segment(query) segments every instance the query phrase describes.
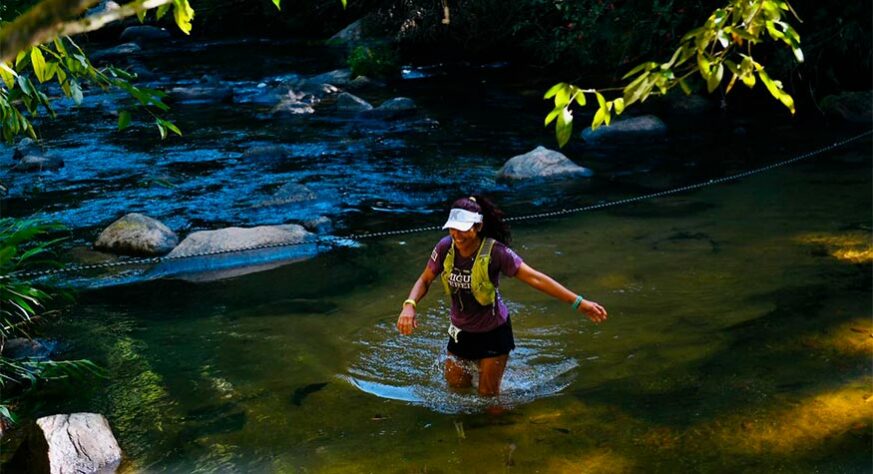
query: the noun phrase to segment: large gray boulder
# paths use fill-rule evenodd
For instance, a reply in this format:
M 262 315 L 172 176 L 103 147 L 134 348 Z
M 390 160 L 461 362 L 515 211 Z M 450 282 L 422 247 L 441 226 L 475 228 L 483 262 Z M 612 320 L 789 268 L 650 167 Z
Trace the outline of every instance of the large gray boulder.
M 171 36 L 170 32 L 163 28 L 145 25 L 129 26 L 120 34 L 120 40 L 124 42 L 133 42 L 139 44 L 166 40 L 170 38 Z
M 130 213 L 115 221 L 102 231 L 94 245 L 95 249 L 102 250 L 118 254 L 154 256 L 165 254 L 173 249 L 179 241 L 177 235 L 165 225 L 159 221 L 144 215 L 136 213 Z
M 390 119 L 412 115 L 417 111 L 417 107 L 415 103 L 412 99 L 404 97 L 398 97 L 387 100 L 377 107 L 371 110 L 365 112 L 367 116 Z
M 340 31 L 331 37 L 328 41 L 329 44 L 339 44 L 354 43 L 363 39 L 362 19 L 360 19 L 350 24 Z
M 210 231 L 201 231 L 192 233 L 181 242 L 167 257 L 178 257 L 203 254 L 227 252 L 268 245 L 290 244 L 302 242 L 309 238 L 312 234 L 299 225 L 289 224 L 277 226 L 261 226 L 250 228 L 233 227 Z
M 334 86 L 343 87 L 347 85 L 352 81 L 351 72 L 349 69 L 338 69 L 310 77 L 304 82 L 314 85 L 329 84 Z
M 563 176 L 572 176 L 589 177 L 594 174 L 591 170 L 577 165 L 561 153 L 540 146 L 525 154 L 516 156 L 508 160 L 498 172 L 498 180 L 521 180 L 535 178 L 545 178 Z
M 94 413 L 73 413 L 56 415 L 39 418 L 22 448 L 25 452 L 16 454 L 21 456 L 23 467 L 30 472 L 61 474 L 106 473 L 115 472 L 122 459 L 122 452 L 105 416 Z
M 612 122 L 610 126 L 602 126 L 595 130 L 587 126 L 582 133 L 582 137 L 586 142 L 594 144 L 636 142 L 664 137 L 667 132 L 667 127 L 662 120 L 653 115 L 644 115 L 644 116 L 632 117 Z
M 857 92 L 844 92 L 840 94 L 827 96 L 821 102 L 820 107 L 828 118 L 846 122 L 870 124 L 873 120 L 873 92 L 869 91 L 861 91 Z
M 352 113 L 359 113 L 373 110 L 373 106 L 366 101 L 358 97 L 346 92 L 340 93 L 337 98 L 336 105 L 337 110 L 341 112 Z
M 57 342 L 48 340 L 21 338 L 13 338 L 7 340 L 2 349 L 2 355 L 7 358 L 12 360 L 21 359 L 28 359 L 40 361 L 47 361 L 55 350 L 57 346 Z

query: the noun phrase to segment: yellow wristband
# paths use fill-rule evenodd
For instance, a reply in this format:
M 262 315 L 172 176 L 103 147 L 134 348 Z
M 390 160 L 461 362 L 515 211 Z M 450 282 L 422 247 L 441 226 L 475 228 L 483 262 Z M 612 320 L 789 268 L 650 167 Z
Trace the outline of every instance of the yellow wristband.
M 403 302 L 403 306 L 408 305 L 406 304 L 411 304 L 414 309 L 417 308 L 416 301 L 413 299 L 408 299 Z

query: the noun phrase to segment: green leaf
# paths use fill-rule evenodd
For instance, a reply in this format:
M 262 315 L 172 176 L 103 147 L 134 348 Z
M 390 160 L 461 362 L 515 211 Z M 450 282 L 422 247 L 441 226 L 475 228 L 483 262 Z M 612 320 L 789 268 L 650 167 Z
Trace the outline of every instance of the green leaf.
M 572 113 L 567 109 L 563 109 L 562 113 L 558 115 L 558 120 L 556 124 L 556 138 L 560 147 L 563 147 L 569 140 L 572 134 L 572 119 L 573 121 Z
M 7 89 L 12 90 L 15 85 L 15 80 L 17 73 L 10 67 L 5 63 L 0 62 L 0 77 L 3 81 L 7 88 Z
M 556 107 L 564 107 L 570 103 L 570 94 L 569 87 L 567 84 L 567 87 L 563 87 L 558 90 L 554 100 Z
M 710 62 L 703 52 L 698 51 L 697 58 L 698 68 L 702 76 L 708 81 L 711 73 L 711 64 Z
M 605 108 L 599 108 L 595 114 L 592 121 L 591 129 L 594 130 L 598 129 L 601 126 L 605 119 Z
M 681 89 L 685 94 L 686 96 L 691 95 L 692 91 L 690 87 L 684 79 L 679 79 L 679 84 Z
M 635 67 L 625 74 L 621 79 L 624 80 L 637 73 L 644 70 L 649 71 L 657 67 L 659 65 L 655 62 L 647 62 L 639 65 Z
M 119 113 L 118 124 L 118 130 L 121 131 L 125 129 L 130 125 L 131 121 L 131 116 L 130 111 L 124 110 Z
M 190 34 L 191 29 L 192 27 L 191 22 L 194 16 L 194 11 L 187 0 L 173 0 L 174 6 L 174 18 L 177 25 L 183 33 Z
M 164 4 L 159 7 L 158 8 L 156 12 L 156 18 L 159 20 L 167 13 L 171 5 L 169 4 Z
M 73 100 L 76 105 L 80 105 L 83 100 L 83 94 L 80 86 L 76 80 L 71 78 L 70 81 L 70 86 L 71 96 Z
M 37 78 L 41 83 L 46 81 L 47 77 L 46 70 L 46 66 L 45 59 L 39 47 L 32 47 L 31 50 L 30 56 L 33 69 Z
M 167 131 L 165 127 L 160 123 L 160 119 L 156 120 L 156 125 L 159 131 L 162 140 L 166 139 L 167 135 Z
M 558 91 L 567 86 L 567 84 L 562 82 L 554 85 L 545 93 L 544 98 L 544 99 L 548 99 L 554 97 L 558 92 Z
M 147 11 L 145 9 L 139 8 L 136 11 L 136 15 L 140 23 L 144 23 Z
M 707 89 L 710 93 L 714 91 L 719 85 L 723 77 L 724 69 L 724 65 L 719 62 L 715 69 L 709 76 L 707 79 Z
M 624 108 L 624 99 L 622 98 L 618 98 L 613 101 L 615 110 L 617 115 L 619 115 L 623 112 Z
M 275 5 L 277 9 L 281 11 L 281 0 L 272 0 L 274 5 Z
M 343 9 L 346 9 L 347 5 L 347 0 L 340 0 L 342 5 Z
M 29 79 L 22 75 L 18 75 L 17 80 L 18 84 L 21 89 L 22 93 L 28 96 L 32 95 L 33 91 L 32 85 Z
M 24 61 L 25 61 L 28 56 L 28 50 L 24 49 L 26 50 L 20 51 L 16 57 L 15 64 L 16 68 L 20 67 Z
M 182 136 L 182 133 L 178 127 L 170 121 L 158 118 L 157 117 L 156 122 L 158 124 L 159 128 L 163 130 L 162 134 L 162 138 L 166 138 L 166 130 L 168 129 L 177 135 Z
M 583 107 L 585 106 L 587 102 L 584 94 L 585 93 L 580 90 L 579 90 L 575 93 L 574 97 L 576 102 L 579 106 Z
M 548 126 L 551 122 L 555 120 L 562 111 L 564 109 L 560 108 L 555 108 L 546 116 L 545 121 L 545 126 Z
M 598 93 L 600 92 L 595 92 L 595 95 L 599 105 L 599 107 L 605 109 L 606 107 L 606 103 L 605 99 L 602 94 Z
M 65 47 L 61 38 L 55 38 L 53 41 L 56 51 L 60 54 L 65 56 L 67 55 L 67 51 Z

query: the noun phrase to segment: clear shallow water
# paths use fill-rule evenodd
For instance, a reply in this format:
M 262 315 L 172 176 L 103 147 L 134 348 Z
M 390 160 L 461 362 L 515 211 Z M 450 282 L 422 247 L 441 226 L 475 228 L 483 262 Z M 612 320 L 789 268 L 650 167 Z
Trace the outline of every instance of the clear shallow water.
M 871 438 L 871 265 L 848 262 L 849 251 L 871 251 L 870 141 L 810 161 L 736 183 L 606 211 L 515 225 L 515 248 L 529 263 L 609 308 L 610 321 L 597 327 L 515 281 L 504 281 L 519 349 L 512 355 L 506 381 L 508 413 L 495 417 L 480 411 L 490 403 L 470 394 L 443 393 L 440 377 L 446 315 L 437 287 L 422 305 L 419 332 L 405 339 L 392 330 L 398 309 L 440 233 L 370 240 L 360 248 L 339 248 L 290 266 L 219 282 L 159 281 L 86 292 L 52 333 L 62 340 L 63 356 L 90 358 L 109 369 L 110 378 L 73 386 L 52 386 L 40 403 L 28 408 L 32 414 L 97 410 L 108 417 L 127 456 L 125 470 L 185 472 L 471 472 L 649 472 L 708 471 L 864 472 L 869 469 Z M 480 91 L 448 81 L 401 85 L 443 124 L 434 134 L 397 136 L 405 144 L 386 154 L 334 154 L 296 169 L 335 194 L 344 186 L 354 190 L 332 209 L 342 231 L 411 227 L 440 220 L 442 206 L 472 183 L 488 183 L 491 171 L 509 156 L 545 142 L 536 110 L 485 121 L 483 108 L 457 106 Z M 702 133 L 636 149 L 590 149 L 575 142 L 567 152 L 599 173 L 589 182 L 520 188 L 488 187 L 512 215 L 638 194 L 740 170 L 828 143 L 844 131 L 796 131 L 760 125 L 749 134 L 773 132 L 772 139 L 737 142 L 728 135 Z M 220 206 L 230 193 L 248 199 L 253 170 L 215 147 L 240 148 L 250 131 L 216 121 L 213 128 L 167 154 L 142 145 L 142 163 L 201 163 L 203 167 L 183 172 L 193 189 L 210 187 L 215 174 L 226 182 L 244 181 L 238 192 L 216 187 L 214 200 L 160 199 L 125 175 L 122 159 L 111 176 L 68 162 L 70 177 L 43 176 L 45 191 L 12 196 L 6 205 L 20 213 L 49 208 L 82 224 L 81 233 L 138 203 L 148 203 L 182 229 L 259 222 L 264 216 Z M 308 128 L 302 141 L 344 146 L 332 136 Z M 277 138 L 282 127 L 258 131 L 256 137 Z M 212 132 L 235 129 L 208 147 Z M 81 130 L 55 131 L 75 143 Z M 481 103 L 499 103 L 500 94 L 488 91 Z M 84 138 L 111 142 L 105 131 Z M 92 192 L 82 194 L 86 181 L 95 183 Z

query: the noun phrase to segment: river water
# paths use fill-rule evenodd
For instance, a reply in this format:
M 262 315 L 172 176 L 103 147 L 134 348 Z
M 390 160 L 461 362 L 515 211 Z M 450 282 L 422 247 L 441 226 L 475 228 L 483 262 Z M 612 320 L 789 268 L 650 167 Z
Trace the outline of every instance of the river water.
M 499 403 L 508 410 L 500 416 L 486 413 L 493 400 L 447 391 L 441 378 L 447 320 L 445 303 L 436 288 L 419 306 L 419 330 L 404 338 L 393 329 L 399 307 L 442 233 L 428 232 L 365 240 L 358 246 L 331 249 L 305 261 L 241 277 L 204 283 L 168 279 L 80 291 L 75 304 L 47 335 L 60 340 L 62 357 L 88 357 L 108 370 L 108 378 L 47 387 L 26 414 L 90 411 L 106 414 L 126 455 L 125 471 L 216 472 L 652 472 L 703 471 L 867 472 L 869 467 L 873 412 L 871 377 L 871 157 L 869 138 L 817 158 L 739 181 L 637 204 L 514 225 L 514 249 L 531 265 L 607 307 L 611 319 L 597 327 L 560 304 L 508 278 L 501 283 L 512 314 L 516 340 Z M 281 73 L 314 74 L 331 69 L 331 53 L 295 44 L 277 45 L 250 42 L 200 45 L 192 59 L 156 52 L 141 59 L 162 73 L 157 85 L 173 86 L 213 73 L 236 90 L 233 105 L 178 104 L 173 113 L 186 138 L 159 142 L 145 126 L 119 135 L 103 106 L 62 112 L 61 121 L 42 126 L 47 142 L 67 163 L 59 173 L 3 174 L 11 186 L 3 210 L 10 215 L 40 214 L 66 222 L 75 230 L 69 247 L 90 243 L 102 227 L 126 212 L 141 211 L 160 219 L 182 235 L 196 229 L 296 222 L 322 214 L 332 219 L 336 235 L 439 224 L 448 202 L 472 190 L 489 192 L 512 216 L 627 197 L 713 178 L 793 156 L 852 134 L 858 129 L 814 129 L 777 120 L 720 116 L 706 121 L 673 117 L 667 142 L 595 148 L 575 139 L 565 153 L 596 173 L 592 179 L 514 187 L 493 182 L 493 172 L 509 157 L 554 141 L 541 127 L 539 92 L 511 80 L 511 67 L 460 66 L 443 75 L 400 81 L 359 93 L 374 102 L 402 94 L 420 104 L 418 116 L 397 122 L 340 117 L 325 110 L 301 117 L 273 118 L 254 97 L 260 84 Z M 255 206 L 288 181 L 306 184 L 318 198 L 290 206 Z M 245 149 L 264 143 L 283 143 L 293 151 L 279 163 L 254 163 L 243 160 Z M 232 68 L 237 59 L 253 67 Z

